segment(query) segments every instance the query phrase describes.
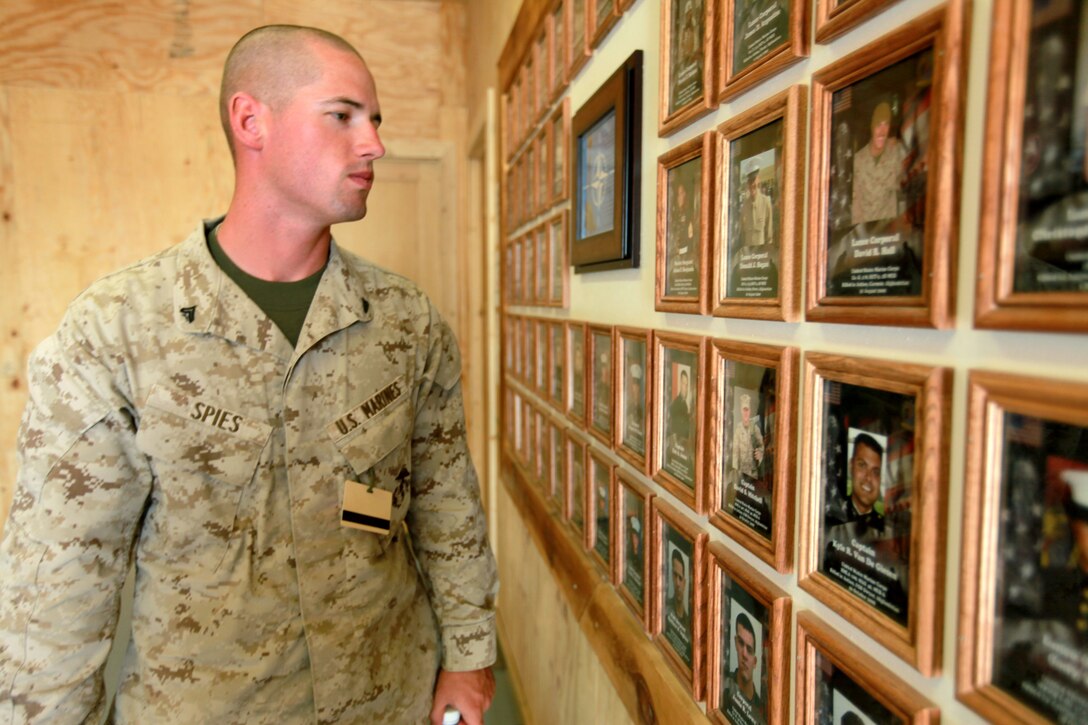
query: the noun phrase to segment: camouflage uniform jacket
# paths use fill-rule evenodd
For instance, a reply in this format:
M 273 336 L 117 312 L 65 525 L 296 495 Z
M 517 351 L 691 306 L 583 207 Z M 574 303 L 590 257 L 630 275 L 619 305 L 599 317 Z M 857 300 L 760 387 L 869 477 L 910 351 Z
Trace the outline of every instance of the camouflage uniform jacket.
M 459 354 L 450 330 L 417 287 L 334 247 L 296 348 L 212 260 L 200 229 L 182 244 L 97 282 L 72 303 L 58 331 L 36 350 L 30 364 L 30 397 L 20 432 L 20 475 L 0 551 L 0 723 L 97 721 L 103 715 L 102 670 L 118 617 L 119 592 L 132 560 L 136 565 L 133 631 L 112 716 L 117 722 L 412 723 L 426 721 L 437 666 L 461 671 L 487 666 L 494 660 L 495 569 L 464 434 Z M 393 533 L 384 536 L 340 526 L 344 480 L 372 483 L 393 492 Z

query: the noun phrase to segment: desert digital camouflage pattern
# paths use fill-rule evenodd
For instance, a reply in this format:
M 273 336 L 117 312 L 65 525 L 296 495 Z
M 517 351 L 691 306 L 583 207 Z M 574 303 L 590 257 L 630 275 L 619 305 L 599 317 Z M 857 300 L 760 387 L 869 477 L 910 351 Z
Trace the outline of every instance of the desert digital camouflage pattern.
M 0 723 L 96 723 L 104 714 L 101 672 L 117 619 L 119 591 L 131 562 L 137 566 L 133 632 L 112 717 L 120 723 L 425 723 L 437 668 L 468 670 L 490 665 L 495 657 L 494 610 L 496 575 L 464 435 L 459 354 L 450 330 L 417 287 L 334 247 L 296 348 L 214 262 L 205 244 L 207 226 L 166 252 L 98 281 L 72 304 L 58 332 L 37 349 L 30 363 L 30 398 L 20 432 L 20 474 L 0 553 Z M 345 479 L 393 490 L 393 533 L 383 536 L 339 525 Z

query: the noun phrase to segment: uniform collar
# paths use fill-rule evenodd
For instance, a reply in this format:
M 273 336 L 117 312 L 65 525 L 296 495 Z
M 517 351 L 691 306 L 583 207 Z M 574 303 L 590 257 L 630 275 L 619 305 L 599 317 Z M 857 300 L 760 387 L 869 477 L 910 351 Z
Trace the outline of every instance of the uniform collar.
M 291 345 L 272 321 L 216 264 L 207 246 L 206 235 L 223 217 L 204 221 L 179 247 L 174 298 L 174 317 L 176 326 L 188 333 L 211 334 L 260 350 L 277 353 L 286 358 L 292 357 Z M 347 263 L 334 241 L 330 247 L 329 259 L 299 338 L 298 351 L 306 350 L 325 337 L 358 322 L 371 321 L 371 285 L 364 275 Z

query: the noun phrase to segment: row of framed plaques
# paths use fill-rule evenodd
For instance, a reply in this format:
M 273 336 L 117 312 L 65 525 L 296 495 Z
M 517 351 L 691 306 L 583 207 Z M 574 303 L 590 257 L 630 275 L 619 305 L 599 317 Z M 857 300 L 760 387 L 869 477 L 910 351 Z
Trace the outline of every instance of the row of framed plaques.
M 505 227 L 509 230 L 515 229 L 568 199 L 569 175 L 570 121 L 569 100 L 564 99 L 549 117 L 546 124 L 535 134 L 532 141 L 511 162 L 505 176 Z
M 1088 481 L 1088 385 L 974 370 L 970 375 L 957 668 L 957 695 L 972 708 L 994 722 L 1081 722 L 1088 716 Z M 950 370 L 816 353 L 804 358 L 805 405 L 798 586 L 928 677 L 940 673 L 942 632 Z M 620 591 L 687 681 L 699 679 L 699 653 L 684 643 L 702 641 L 696 624 L 687 639 L 676 629 L 688 621 L 674 602 L 675 580 L 698 587 L 698 577 L 707 576 L 705 599 L 689 603 L 695 618 L 706 609 L 710 629 L 723 621 L 716 573 L 699 565 L 705 533 L 683 512 L 659 500 L 643 469 L 629 470 L 596 434 L 589 436 L 552 406 L 534 402 L 535 392 L 510 378 L 506 387 L 506 436 L 513 456 L 552 500 Z M 752 534 L 757 520 L 735 504 L 763 483 L 742 473 L 739 485 L 730 484 L 724 471 L 707 488 L 737 495 L 731 508 L 719 500 L 709 522 L 770 565 L 776 565 Z M 722 550 L 712 557 L 766 607 L 771 599 L 754 579 Z M 712 438 L 734 451 L 718 459 L 738 461 L 737 424 L 732 438 L 711 414 Z M 666 361 L 675 336 L 652 333 L 652 351 Z M 717 662 L 730 641 L 708 631 L 710 662 Z M 712 408 L 729 410 L 713 400 L 729 398 L 729 382 L 713 382 Z M 630 568 L 632 552 L 642 552 L 641 532 L 651 535 L 649 554 L 634 557 L 643 572 Z M 708 664 L 711 704 L 722 686 Z M 761 391 L 736 384 L 733 393 L 754 399 Z M 649 363 L 659 385 L 670 366 Z M 752 430 L 767 433 L 764 407 Z M 715 351 L 737 344 L 711 340 Z M 785 484 L 778 480 L 778 495 L 791 498 Z M 678 493 L 657 477 L 665 492 Z M 675 558 L 685 571 L 673 573 Z M 758 450 L 758 437 L 746 443 Z
M 590 562 L 611 584 L 697 702 L 706 699 L 708 719 L 716 723 L 783 723 L 788 715 L 791 600 L 786 593 L 722 543 L 712 541 L 688 515 L 656 496 L 639 475 L 629 472 L 591 441 L 507 386 L 505 408 L 524 432 L 507 438 L 513 449 L 508 451 L 526 485 L 537 488 L 549 508 L 586 553 Z M 798 702 L 805 723 L 874 722 L 936 722 L 936 708 L 864 653 L 851 645 L 808 612 L 798 613 L 797 645 L 798 681 L 807 700 Z M 861 716 L 861 720 L 841 720 L 849 711 Z
M 563 211 L 547 219 L 518 237 L 508 242 L 503 249 L 504 279 L 503 298 L 508 305 L 531 305 L 562 308 L 567 306 L 569 283 L 569 266 L 567 262 L 567 212 Z

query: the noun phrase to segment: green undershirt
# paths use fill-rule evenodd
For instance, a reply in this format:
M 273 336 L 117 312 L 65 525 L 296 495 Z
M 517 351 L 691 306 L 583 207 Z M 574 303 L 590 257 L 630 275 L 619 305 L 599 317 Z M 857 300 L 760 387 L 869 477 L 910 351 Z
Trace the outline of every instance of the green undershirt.
M 226 275 L 237 284 L 280 329 L 293 346 L 297 345 L 299 335 L 326 265 L 307 278 L 291 282 L 268 281 L 252 276 L 237 266 L 223 250 L 217 238 L 218 225 L 208 233 L 208 245 L 213 258 Z

